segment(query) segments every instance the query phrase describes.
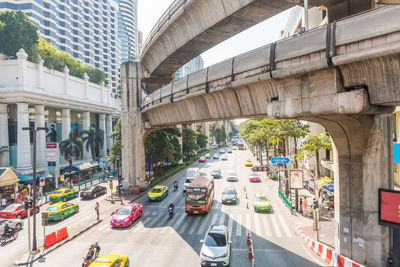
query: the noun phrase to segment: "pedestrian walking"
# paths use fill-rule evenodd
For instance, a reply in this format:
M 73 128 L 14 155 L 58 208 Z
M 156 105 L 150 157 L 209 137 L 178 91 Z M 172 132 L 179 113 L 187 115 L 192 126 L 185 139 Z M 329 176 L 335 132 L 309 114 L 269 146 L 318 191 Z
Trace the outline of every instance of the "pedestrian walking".
M 307 206 L 308 206 L 307 202 L 307 198 L 305 197 L 304 197 L 303 204 L 303 215 L 306 216 L 307 216 Z
M 302 198 L 300 198 L 299 203 L 299 212 L 302 213 L 303 213 L 303 203 Z
M 97 216 L 97 220 L 99 220 L 99 204 L 100 203 L 96 202 L 95 211 L 96 209 Z

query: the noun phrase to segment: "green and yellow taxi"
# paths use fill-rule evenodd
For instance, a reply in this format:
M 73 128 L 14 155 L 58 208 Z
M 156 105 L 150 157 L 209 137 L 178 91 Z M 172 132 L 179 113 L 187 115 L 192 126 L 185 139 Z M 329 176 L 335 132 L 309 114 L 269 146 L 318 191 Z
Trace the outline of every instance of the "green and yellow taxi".
M 266 211 L 270 212 L 271 210 L 271 204 L 270 200 L 265 193 L 255 193 L 253 197 L 253 207 L 255 211 Z
M 252 161 L 249 159 L 245 162 L 245 166 L 248 167 L 252 167 L 253 165 Z
M 129 267 L 129 257 L 123 254 L 109 254 L 107 255 L 98 257 L 88 266 L 91 267 Z
M 52 202 L 57 202 L 61 201 L 66 202 L 66 201 L 75 197 L 78 196 L 78 191 L 73 189 L 67 188 L 62 188 L 53 192 L 49 197 L 49 201 Z
M 57 202 L 48 207 L 43 213 L 47 213 L 48 215 L 48 220 L 53 220 L 51 221 L 58 220 L 63 220 L 64 218 L 76 213 L 79 211 L 79 205 L 74 203 L 66 202 Z
M 148 200 L 151 201 L 160 201 L 168 195 L 168 187 L 166 186 L 155 186 L 149 191 L 148 196 Z

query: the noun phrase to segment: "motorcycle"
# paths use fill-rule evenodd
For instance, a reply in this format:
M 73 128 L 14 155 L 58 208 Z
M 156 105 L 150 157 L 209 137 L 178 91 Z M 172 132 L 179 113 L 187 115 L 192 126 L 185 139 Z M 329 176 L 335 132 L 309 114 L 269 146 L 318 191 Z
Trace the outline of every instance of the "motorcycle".
M 89 259 L 87 258 L 89 257 L 83 257 L 83 261 L 84 260 L 82 264 L 82 267 L 88 267 L 90 264 L 91 263 L 97 258 L 99 254 L 99 250 L 96 250 L 96 251 L 93 258 Z
M 169 219 L 172 219 L 174 215 L 174 212 L 172 207 L 168 207 Z
M 178 184 L 174 184 L 174 192 L 178 190 Z
M 5 244 L 6 243 L 12 239 L 16 240 L 18 236 L 18 232 L 14 230 L 14 231 L 6 233 L 8 234 L 3 234 L 0 238 L 0 242 L 1 244 Z

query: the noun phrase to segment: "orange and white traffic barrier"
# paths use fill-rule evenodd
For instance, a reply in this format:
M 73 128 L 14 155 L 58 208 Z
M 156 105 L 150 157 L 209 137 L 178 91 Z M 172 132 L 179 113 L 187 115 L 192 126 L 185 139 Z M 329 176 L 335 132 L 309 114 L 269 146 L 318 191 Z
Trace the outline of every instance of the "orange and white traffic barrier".
M 247 245 L 250 246 L 251 244 L 251 238 L 250 233 L 248 233 L 247 240 Z
M 253 247 L 251 242 L 251 245 L 249 247 L 248 257 L 249 259 L 253 259 L 254 258 L 253 251 Z

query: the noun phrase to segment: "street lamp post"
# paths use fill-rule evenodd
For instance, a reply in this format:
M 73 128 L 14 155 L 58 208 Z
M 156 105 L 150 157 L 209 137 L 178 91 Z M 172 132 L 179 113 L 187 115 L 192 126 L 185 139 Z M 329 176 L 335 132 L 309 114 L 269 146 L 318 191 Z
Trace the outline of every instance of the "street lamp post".
M 42 130 L 46 131 L 48 129 L 45 127 L 22 127 L 22 130 L 26 130 L 34 132 L 33 133 L 33 205 L 32 203 L 33 209 L 33 234 L 32 243 L 33 241 L 32 248 L 32 252 L 35 253 L 37 252 L 36 228 L 36 203 L 37 197 L 36 192 L 37 194 L 36 185 L 36 135 L 37 131 Z
M 119 165 L 120 159 L 121 158 L 117 157 L 117 170 L 118 186 L 118 193 L 121 198 L 121 179 L 119 169 Z
M 72 171 L 72 159 L 71 154 L 68 159 L 69 165 L 69 176 L 70 188 L 72 188 L 72 179 L 71 175 Z

